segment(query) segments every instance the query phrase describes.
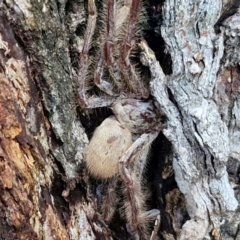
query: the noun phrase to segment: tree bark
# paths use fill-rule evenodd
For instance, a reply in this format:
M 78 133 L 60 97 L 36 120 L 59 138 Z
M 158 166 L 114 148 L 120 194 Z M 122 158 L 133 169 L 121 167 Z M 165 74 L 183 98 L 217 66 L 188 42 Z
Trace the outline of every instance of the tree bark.
M 84 151 L 95 128 L 110 114 L 108 109 L 100 110 L 83 110 L 78 106 L 77 83 L 78 59 L 87 20 L 87 1 L 76 0 L 42 1 L 18 0 L 0 0 L 0 239 L 129 239 L 125 221 L 117 211 L 108 226 L 101 219 L 99 208 L 98 191 L 105 183 L 92 179 L 87 172 L 84 161 Z M 153 144 L 146 179 L 152 190 L 151 198 L 148 203 L 161 211 L 161 223 L 157 239 L 240 239 L 239 225 L 240 221 L 238 203 L 240 199 L 239 183 L 240 139 L 240 103 L 239 60 L 240 13 L 238 0 L 191 1 L 155 0 L 146 5 L 149 15 L 149 26 L 142 29 L 158 60 L 154 59 L 149 66 L 151 74 L 150 90 L 165 118 L 166 127 Z

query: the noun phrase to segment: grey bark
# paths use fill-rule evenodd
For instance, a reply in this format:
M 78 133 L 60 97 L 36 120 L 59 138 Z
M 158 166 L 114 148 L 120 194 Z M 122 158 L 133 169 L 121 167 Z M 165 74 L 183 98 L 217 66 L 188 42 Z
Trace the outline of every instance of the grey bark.
M 187 209 L 191 219 L 183 225 L 179 239 L 201 239 L 208 236 L 209 228 L 214 228 L 216 238 L 219 231 L 220 223 L 224 217 L 230 217 L 238 205 L 228 179 L 226 164 L 231 154 L 231 146 L 240 143 L 235 139 L 230 142 L 231 135 L 227 126 L 228 122 L 221 118 L 221 113 L 214 97 L 214 89 L 217 85 L 218 74 L 225 70 L 226 66 L 221 62 L 224 52 L 224 27 L 219 34 L 215 34 L 214 27 L 216 20 L 221 15 L 222 1 L 190 1 L 186 2 L 178 1 L 166 1 L 163 10 L 163 17 L 162 34 L 173 61 L 173 73 L 166 79 L 160 73 L 152 83 L 152 94 L 156 97 L 168 119 L 168 128 L 163 132 L 173 145 L 173 165 L 176 180 L 181 191 L 187 199 Z M 169 88 L 178 106 L 171 103 L 165 89 Z M 235 28 L 231 35 L 237 34 Z M 162 72 L 158 68 L 157 73 Z M 234 64 L 238 64 L 238 59 Z
M 83 31 L 79 26 L 85 25 L 87 20 L 86 1 L 32 1 L 18 0 L 0 1 L 0 97 L 0 142 L 0 239 L 110 239 L 119 235 L 114 228 L 105 226 L 100 220 L 95 193 L 96 184 L 89 178 L 83 162 L 84 150 L 89 141 L 86 133 L 94 124 L 101 121 L 92 111 L 83 111 L 78 107 L 76 73 L 78 69 L 78 59 L 79 49 L 82 43 Z M 240 201 L 239 183 L 240 135 L 240 109 L 239 58 L 240 12 L 235 10 L 239 7 L 238 1 L 202 0 L 179 1 L 166 0 L 162 8 L 162 17 L 161 34 L 165 43 L 165 47 L 172 59 L 172 73 L 168 75 L 164 74 L 158 62 L 154 60 L 150 67 L 152 78 L 150 85 L 151 92 L 159 104 L 159 108 L 166 116 L 166 129 L 162 132 L 171 144 L 171 152 L 164 155 L 164 171 L 159 172 L 159 178 L 165 179 L 169 173 L 172 177 L 171 164 L 174 170 L 175 178 L 178 188 L 164 194 L 159 184 L 156 191 L 160 192 L 165 202 L 161 207 L 162 215 L 162 223 L 159 233 L 159 239 L 240 239 L 238 202 Z M 220 18 L 230 11 L 231 5 L 235 11 L 221 21 L 216 30 L 216 24 Z M 122 233 L 121 240 L 126 236 L 125 222 L 118 226 Z M 81 124 L 90 120 L 85 130 Z M 172 226 L 164 228 L 167 223 Z
M 214 236 L 217 240 L 220 223 L 225 217 L 229 218 L 236 209 L 238 204 L 228 180 L 228 175 L 226 169 L 227 161 L 231 157 L 239 161 L 235 154 L 239 144 L 238 130 L 235 121 L 229 118 L 229 113 L 233 110 L 233 117 L 240 110 L 235 108 L 239 98 L 238 94 L 231 100 L 221 92 L 216 90 L 223 84 L 221 76 L 230 65 L 236 67 L 239 63 L 237 46 L 238 42 L 239 28 L 236 23 L 239 12 L 225 21 L 219 34 L 215 34 L 214 26 L 222 11 L 222 1 L 190 1 L 186 2 L 178 1 L 166 1 L 163 10 L 163 17 L 162 34 L 173 61 L 173 73 L 168 77 L 162 76 L 160 81 L 153 80 L 152 87 L 152 94 L 156 97 L 168 118 L 168 128 L 163 132 L 173 145 L 173 166 L 177 183 L 181 191 L 187 199 L 187 208 L 191 219 L 184 224 L 179 239 L 197 239 L 208 238 L 209 227 L 214 229 Z M 177 103 L 177 107 L 170 102 L 165 88 L 170 89 L 173 99 Z M 225 99 L 225 104 L 219 99 Z M 230 101 L 233 107 L 229 106 Z

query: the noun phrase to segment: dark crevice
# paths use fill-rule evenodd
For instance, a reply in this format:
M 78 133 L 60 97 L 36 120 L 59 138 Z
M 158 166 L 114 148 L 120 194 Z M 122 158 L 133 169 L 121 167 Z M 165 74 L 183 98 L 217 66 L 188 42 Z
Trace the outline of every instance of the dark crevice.
M 166 205 L 166 200 L 165 198 L 166 194 L 177 188 L 177 185 L 174 177 L 174 173 L 172 167 L 172 161 L 171 153 L 172 149 L 171 144 L 165 137 L 162 132 L 153 143 L 151 147 L 151 150 L 148 162 L 148 166 L 145 173 L 147 185 L 151 187 L 151 198 L 148 200 L 147 205 L 149 209 L 159 209 L 161 213 L 161 231 L 164 231 L 174 235 L 174 230 L 172 226 L 171 218 L 168 212 L 165 211 Z M 170 169 L 167 178 L 166 173 L 167 169 Z
M 224 10 L 219 19 L 214 26 L 215 31 L 218 35 L 220 32 L 220 28 L 222 25 L 223 21 L 227 19 L 229 17 L 235 14 L 238 10 L 238 8 L 240 4 L 240 0 L 235 0 L 231 3 L 228 3 Z
M 70 191 L 68 198 L 69 202 L 74 205 L 75 204 L 78 202 L 80 202 L 88 198 L 87 197 L 86 189 L 83 187 L 86 186 L 86 183 L 82 181 L 78 182 L 80 183 L 77 183 L 75 188 Z
M 154 52 L 158 61 L 159 61 L 164 73 L 169 76 L 172 72 L 172 62 L 170 54 L 165 52 L 165 43 L 163 39 L 161 34 L 162 16 L 162 9 L 164 1 L 162 0 L 151 0 L 150 2 L 150 6 L 147 10 L 149 18 L 148 24 L 147 28 L 143 30 L 143 35 L 147 42 L 150 47 Z
M 62 192 L 65 190 L 66 184 L 62 179 L 61 175 L 55 172 L 54 173 L 54 178 L 50 192 L 54 199 L 54 206 L 58 213 L 59 218 L 64 225 L 67 225 L 70 219 L 70 212 L 68 204 L 62 196 Z
M 65 175 L 65 171 L 63 167 L 61 161 L 60 163 L 57 159 L 53 158 L 55 159 L 54 163 L 56 164 L 57 168 L 57 169 L 59 172 L 60 173 L 64 175 Z
M 104 107 L 102 108 L 98 108 L 90 110 L 81 111 L 79 115 L 80 116 L 80 120 L 82 124 L 89 139 L 91 139 L 93 133 L 96 128 L 97 127 L 108 117 L 114 114 L 112 112 L 110 109 L 111 108 Z
M 237 183 L 240 184 L 240 166 L 239 164 L 238 169 L 236 172 L 237 172 L 237 179 L 238 179 Z
M 184 119 L 182 112 L 181 113 L 181 108 L 178 103 L 176 99 L 175 100 L 174 96 L 169 88 L 167 88 L 167 92 L 168 92 L 169 99 L 176 107 L 178 111 L 180 118 L 181 121 L 183 121 L 183 117 Z
M 210 153 L 209 152 L 210 156 L 210 160 L 212 165 L 212 167 L 216 173 L 215 165 L 215 161 L 213 160 L 215 160 L 214 156 Z

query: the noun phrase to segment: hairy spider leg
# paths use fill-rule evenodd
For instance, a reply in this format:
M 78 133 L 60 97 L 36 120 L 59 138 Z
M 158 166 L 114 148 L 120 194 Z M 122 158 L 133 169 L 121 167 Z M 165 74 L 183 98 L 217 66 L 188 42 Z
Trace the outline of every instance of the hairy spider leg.
M 141 196 L 141 193 L 136 193 L 136 191 L 141 191 L 141 183 L 137 181 L 134 181 L 128 169 L 129 164 L 135 160 L 138 153 L 142 151 L 146 147 L 151 144 L 154 139 L 158 136 L 159 131 L 152 131 L 154 132 L 146 133 L 142 134 L 131 146 L 120 160 L 119 163 L 119 172 L 122 179 L 126 187 L 127 195 L 128 200 L 130 204 L 130 208 L 125 208 L 125 214 L 129 222 L 129 226 L 131 233 L 134 237 L 134 239 L 140 239 L 139 235 L 140 236 L 144 234 L 145 230 L 143 224 L 146 222 L 147 218 L 151 218 L 155 217 L 160 214 L 158 210 L 152 210 L 145 212 L 142 211 L 143 207 L 142 205 L 142 201 L 136 198 L 136 196 Z
M 104 44 L 103 51 L 99 59 L 97 69 L 95 76 L 95 84 L 103 91 L 111 96 L 117 96 L 116 89 L 114 92 L 114 86 L 111 86 L 111 83 L 104 81 L 102 78 L 104 67 L 107 66 L 111 77 L 118 91 L 123 89 L 123 78 L 118 61 L 114 56 L 114 49 L 116 42 L 118 32 L 119 28 L 115 23 L 116 20 L 122 23 L 126 20 L 129 13 L 129 4 L 125 5 L 116 13 L 116 0 L 107 0 L 107 20 L 106 18 L 107 25 L 107 33 L 106 40 Z M 119 12 L 121 12 L 119 18 L 117 17 Z
M 79 101 L 81 106 L 84 107 L 92 108 L 108 106 L 112 104 L 115 100 L 114 98 L 108 97 L 100 98 L 102 97 L 97 97 L 95 96 L 87 99 L 86 92 L 85 94 L 86 89 L 85 84 L 87 73 L 88 67 L 90 63 L 90 61 L 88 53 L 96 25 L 97 13 L 95 2 L 95 0 L 89 0 L 88 3 L 88 15 L 87 26 L 84 38 L 84 42 L 83 46 L 82 51 L 80 54 L 80 63 L 78 75 L 78 82 L 79 86 L 78 87 Z
M 132 0 L 131 2 L 130 15 L 129 21 L 128 23 L 126 35 L 121 51 L 121 63 L 123 66 L 123 71 L 124 78 L 126 81 L 128 85 L 131 90 L 136 92 L 136 90 L 138 94 L 140 89 L 140 91 L 141 97 L 146 98 L 150 97 L 149 96 L 149 90 L 145 87 L 144 86 L 140 80 L 139 77 L 131 63 L 129 57 L 130 57 L 130 53 L 134 44 L 135 44 L 133 39 L 136 27 L 137 20 L 140 2 L 140 0 Z M 124 4 L 129 4 L 131 0 L 126 0 Z
M 121 82 L 122 78 L 120 70 L 117 61 L 113 55 L 114 39 L 115 23 L 114 25 L 115 15 L 115 10 L 116 6 L 115 0 L 108 0 L 107 5 L 107 39 L 104 44 L 103 51 L 98 61 L 97 68 L 94 78 L 94 81 L 96 85 L 97 85 L 99 89 L 111 96 L 117 96 L 117 94 L 114 90 L 114 86 L 110 83 L 106 81 L 102 77 L 105 65 L 107 65 L 109 72 L 112 77 L 114 82 L 118 89 L 121 89 L 122 85 Z
M 118 62 L 117 61 L 114 56 L 114 51 L 115 37 L 117 36 L 114 36 L 116 30 L 115 27 L 115 19 L 116 1 L 114 0 L 108 0 L 107 22 L 107 39 L 105 43 L 104 50 L 105 57 L 107 65 L 109 69 L 109 72 L 112 77 L 114 82 L 118 88 L 119 89 L 123 88 L 122 87 L 122 77 Z
M 87 26 L 84 38 L 84 42 L 83 46 L 82 51 L 80 54 L 80 65 L 78 75 L 78 79 L 79 83 L 78 92 L 80 100 L 81 105 L 87 108 L 88 104 L 87 98 L 85 94 L 85 81 L 89 64 L 89 58 L 88 53 L 90 46 L 96 23 L 97 14 L 95 2 L 94 0 L 89 0 L 88 3 L 88 17 Z
M 112 178 L 108 180 L 107 189 L 107 194 L 103 196 L 102 203 L 102 218 L 107 222 L 111 220 L 116 208 L 117 197 L 116 195 L 117 179 L 116 177 L 112 177 Z
M 95 71 L 94 78 L 94 82 L 97 87 L 102 91 L 106 93 L 110 96 L 119 96 L 115 93 L 114 89 L 114 86 L 109 82 L 104 80 L 103 78 L 104 62 L 105 60 L 104 53 L 102 53 L 97 64 L 96 73 Z

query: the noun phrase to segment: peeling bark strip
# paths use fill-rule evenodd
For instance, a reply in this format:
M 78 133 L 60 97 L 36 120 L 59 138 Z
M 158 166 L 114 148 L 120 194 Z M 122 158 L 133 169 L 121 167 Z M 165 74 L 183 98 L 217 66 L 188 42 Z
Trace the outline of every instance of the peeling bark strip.
M 223 34 L 216 35 L 213 27 L 221 12 L 222 1 L 179 1 L 167 0 L 164 5 L 163 14 L 162 34 L 173 61 L 173 71 L 171 76 L 165 77 L 160 67 L 156 62 L 150 67 L 153 75 L 151 86 L 153 95 L 155 96 L 168 119 L 168 127 L 164 132 L 165 136 L 171 141 L 174 151 L 173 167 L 174 167 L 176 180 L 180 189 L 187 199 L 187 209 L 191 219 L 184 224 L 179 239 L 201 239 L 209 234 L 210 229 L 213 229 L 212 235 L 219 240 L 218 232 L 222 218 L 229 217 L 238 205 L 232 189 L 229 184 L 226 166 L 229 156 L 229 133 L 226 124 L 221 118 L 218 107 L 213 98 L 213 90 L 216 84 L 217 75 L 221 66 L 220 61 L 223 55 L 224 48 L 223 43 Z M 171 90 L 172 97 L 177 104 L 176 107 L 169 99 L 166 88 Z

